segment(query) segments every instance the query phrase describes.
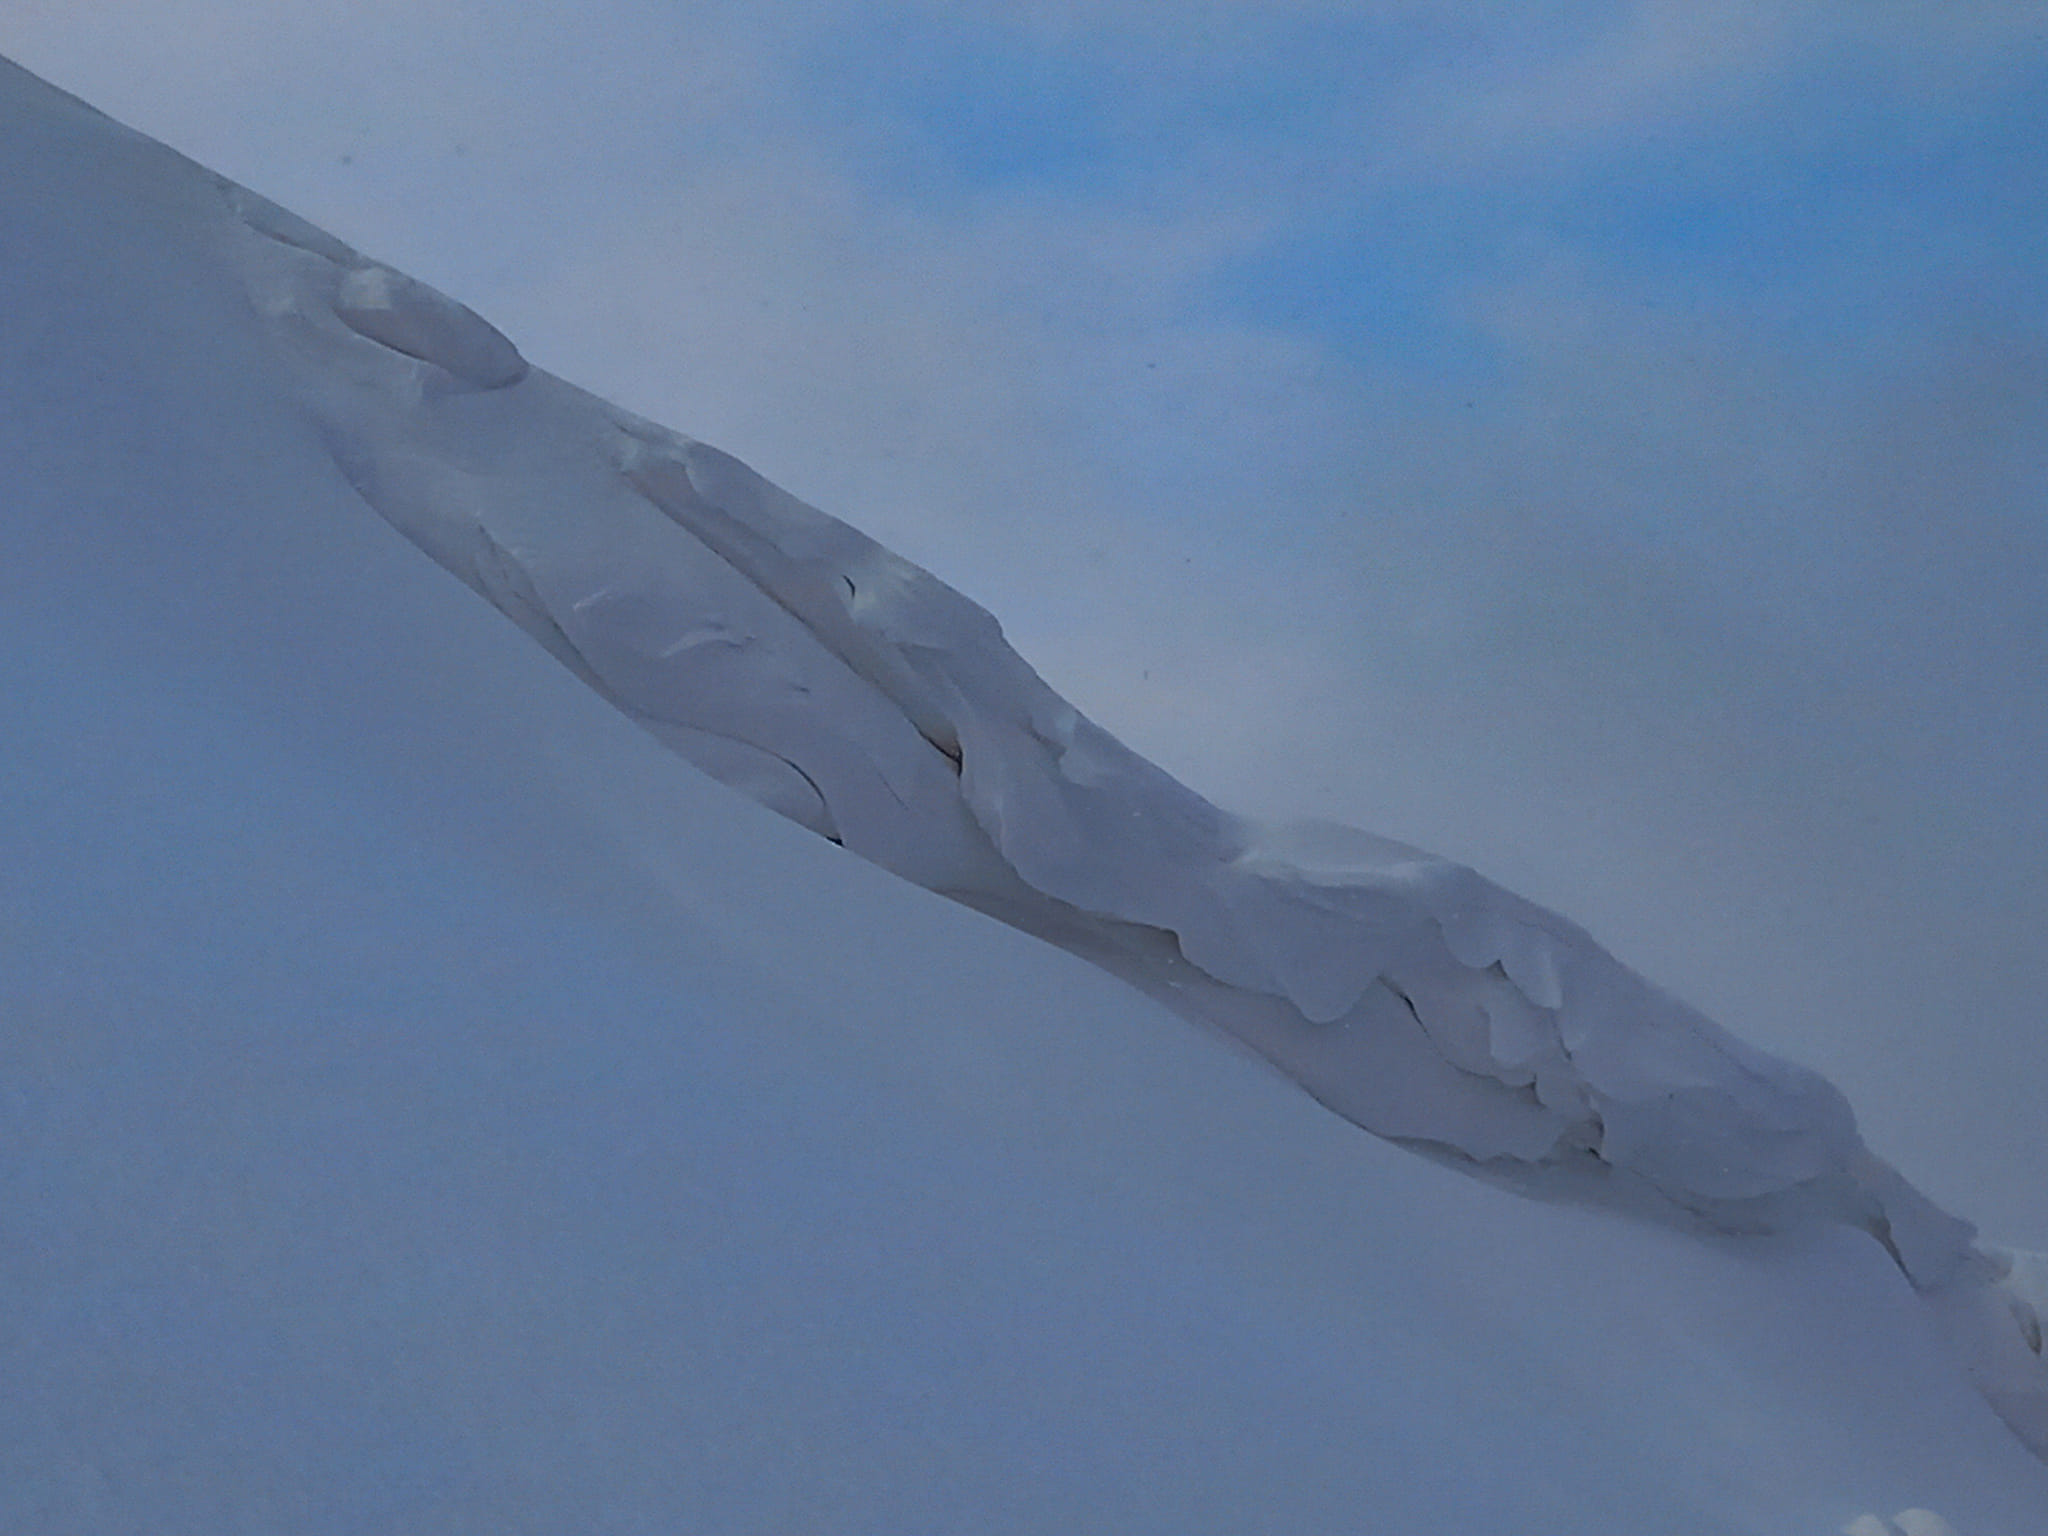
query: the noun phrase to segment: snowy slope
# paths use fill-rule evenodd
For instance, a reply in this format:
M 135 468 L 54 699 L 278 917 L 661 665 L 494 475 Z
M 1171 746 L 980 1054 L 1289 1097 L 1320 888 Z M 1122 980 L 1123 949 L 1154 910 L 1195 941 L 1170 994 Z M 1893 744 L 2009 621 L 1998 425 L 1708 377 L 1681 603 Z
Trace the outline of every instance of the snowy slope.
M 477 316 L 238 188 L 225 187 L 253 300 L 339 466 L 367 503 L 524 628 L 587 682 L 704 770 L 896 873 L 1097 953 L 1158 943 L 1136 965 L 1163 990 L 1221 986 L 1218 1006 L 1195 1009 L 1257 1039 L 1328 1102 L 1378 1132 L 1432 1142 L 1480 1161 L 1549 1167 L 1587 1160 L 1731 1224 L 1771 1223 L 1782 1200 L 1886 1226 L 1917 1282 L 1938 1285 L 1960 1263 L 1969 1234 L 1917 1205 L 1879 1172 L 1864 1178 L 1849 1107 L 1817 1076 L 1749 1049 L 1624 970 L 1572 925 L 1421 852 L 1343 828 L 1256 829 L 1227 815 L 1144 762 L 1054 694 L 1006 645 L 990 615 L 846 526 L 792 499 L 725 454 L 621 413 L 526 365 L 510 342 Z M 1242 1017 L 1249 1000 L 1278 1005 L 1270 1021 Z
M 1652 993 L 1573 928 L 1453 868 L 1358 834 L 1251 829 L 1172 784 L 1048 694 L 972 605 L 727 460 L 536 373 L 475 317 L 10 70 L 1 72 L 0 465 L 6 466 L 7 816 L 0 823 L 0 1032 L 5 1094 L 0 1530 L 1833 1530 L 1868 1510 L 1937 1509 L 1964 1535 L 2048 1529 L 2048 1478 L 1970 1389 L 1941 1321 L 1981 1308 L 1969 1362 L 2012 1372 L 2000 1404 L 2026 1428 L 2029 1351 L 1992 1264 L 1864 1155 L 1838 1094 Z M 1068 946 L 1255 1046 L 1345 1116 L 1570 1204 L 1530 1202 L 1363 1136 L 1254 1060 L 1081 962 L 852 859 L 801 828 Z M 417 543 L 520 623 L 552 658 L 414 550 Z M 679 753 L 788 819 L 709 783 Z

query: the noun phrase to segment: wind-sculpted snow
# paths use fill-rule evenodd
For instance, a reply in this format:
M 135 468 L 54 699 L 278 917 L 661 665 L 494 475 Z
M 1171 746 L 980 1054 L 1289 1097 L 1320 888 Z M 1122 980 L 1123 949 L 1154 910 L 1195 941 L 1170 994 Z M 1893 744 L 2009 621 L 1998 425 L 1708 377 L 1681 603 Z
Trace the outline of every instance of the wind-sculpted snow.
M 1537 1193 L 1690 1213 L 1727 1230 L 1768 1230 L 1815 1218 L 1855 1223 L 1879 1237 L 1919 1288 L 1975 1298 L 1954 1309 L 1988 1394 L 2037 1448 L 2048 1446 L 2048 1401 L 2039 1392 L 2039 1334 L 2002 1263 L 1972 1247 L 1973 1228 L 1935 1208 L 1861 1145 L 1849 1106 L 1829 1081 L 1745 1044 L 1626 968 L 1577 927 L 1457 865 L 1348 827 L 1255 825 L 1222 811 L 1141 758 L 1058 696 L 1008 647 L 994 618 L 927 573 L 774 486 L 730 456 L 628 414 L 537 370 L 480 317 L 232 186 L 222 227 L 263 317 L 339 467 L 376 511 L 651 733 L 714 778 L 895 873 L 1073 950 L 1253 1048 L 1358 1125 Z
M 521 380 L 528 367 L 508 339 L 471 311 L 418 282 L 380 266 L 368 265 L 349 271 L 338 285 L 334 305 L 336 316 L 357 333 L 411 357 L 436 364 L 454 377 L 482 389 L 504 388 Z
M 1176 956 L 1224 987 L 1286 1003 L 1324 1049 L 1289 1053 L 1310 1089 L 1342 1102 L 1355 1037 L 1414 1035 L 1463 1080 L 1467 1105 L 1432 1120 L 1419 1093 L 1395 1126 L 1361 1110 L 1367 1128 L 1530 1164 L 1586 1153 L 1696 1209 L 1774 1197 L 1844 1177 L 1858 1148 L 1852 1117 L 1837 1091 L 1816 1075 L 1748 1048 L 1620 966 L 1577 928 L 1448 862 L 1345 827 L 1256 828 L 1223 812 L 1138 757 L 1052 692 L 1008 646 L 988 613 L 854 530 L 790 497 L 727 455 L 623 414 L 542 375 L 494 397 L 434 387 L 440 373 L 474 384 L 485 371 L 432 326 L 362 317 L 454 315 L 458 307 L 379 267 L 339 263 L 304 239 L 280 239 L 275 217 L 249 223 L 266 240 L 249 253 L 260 305 L 294 349 L 338 461 L 371 504 L 618 704 L 709 771 L 855 851 L 919 882 L 1026 922 L 1048 903 L 1065 923 L 1126 925 L 1170 934 Z
M 505 359 L 484 323 L 319 231 L 0 63 L 0 526 L 6 743 L 0 765 L 0 1529 L 8 1532 L 922 1530 L 1682 1531 L 2007 1536 L 2040 1530 L 2048 1477 L 1986 1406 L 2043 1446 L 2042 1266 L 1976 1248 L 1863 1150 L 1826 1085 L 1747 1051 L 1631 977 L 1573 927 L 1417 851 L 1339 828 L 1252 828 L 1175 785 L 1053 697 L 964 598 L 721 456 Z M 723 793 L 684 758 L 790 820 Z

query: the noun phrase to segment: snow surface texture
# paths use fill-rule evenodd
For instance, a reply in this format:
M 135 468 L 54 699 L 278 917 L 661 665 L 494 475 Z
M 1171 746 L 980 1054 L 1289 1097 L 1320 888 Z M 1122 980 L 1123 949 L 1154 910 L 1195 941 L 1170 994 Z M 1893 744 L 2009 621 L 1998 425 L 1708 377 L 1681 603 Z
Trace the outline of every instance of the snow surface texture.
M 242 250 L 251 289 L 340 468 L 369 504 L 627 714 L 713 776 L 901 876 L 1087 952 L 1251 1041 L 1335 1109 L 1381 1135 L 1429 1143 L 1506 1170 L 1581 1166 L 1634 1180 L 1687 1209 L 1745 1229 L 1820 1208 L 1881 1230 L 1917 1285 L 1943 1285 L 1969 1253 L 1970 1228 L 1920 1203 L 1861 1149 L 1849 1106 L 1826 1079 L 1749 1047 L 1631 973 L 1569 922 L 1494 887 L 1470 870 L 1347 827 L 1253 827 L 1212 806 L 1130 751 L 1052 692 L 1006 644 L 992 617 L 926 573 L 772 485 L 726 454 L 633 417 L 521 363 L 507 340 L 467 308 L 319 238 L 243 189 L 226 188 L 249 233 Z
M 369 504 L 632 718 L 710 775 L 897 874 L 1061 944 L 1252 1045 L 1335 1111 L 1381 1136 L 1422 1144 L 1534 1189 L 1635 1205 L 1660 1199 L 1730 1231 L 1771 1230 L 1818 1214 L 1867 1227 L 1924 1292 L 2011 1272 L 2006 1258 L 1973 1250 L 1971 1226 L 1935 1208 L 1861 1144 L 1847 1101 L 1820 1075 L 1752 1048 L 1623 966 L 1576 926 L 1457 865 L 1347 826 L 1255 826 L 1218 809 L 1139 757 L 1057 695 L 1008 647 L 994 618 L 943 583 L 723 454 L 527 368 L 508 339 L 462 305 L 362 257 L 243 188 L 223 186 L 247 233 L 239 252 L 252 292 L 341 468 Z M 2048 1419 L 2029 1300 L 2015 1293 L 1985 1387 L 2030 1443 L 2048 1453 Z
M 730 1528 L 1319 1529 L 1365 1507 L 1402 1529 L 1834 1530 L 1872 1506 L 2023 1536 L 2048 1487 L 1943 1364 L 1940 1338 L 2021 1436 L 2042 1445 L 2038 1261 L 1986 1252 L 1862 1150 L 1839 1094 L 1653 992 L 1570 925 L 1419 852 L 1339 828 L 1250 828 L 1143 763 L 1049 692 L 967 600 L 722 456 L 538 373 L 474 313 L 6 69 L 6 358 L 11 754 L 4 897 L 9 1131 L 4 1515 L 25 1530 Z M 753 799 L 910 880 L 1047 938 L 1247 1042 L 1349 1119 L 1531 1192 L 1669 1214 L 1693 1233 L 1511 1202 L 1298 1114 L 1227 1058 L 1189 1052 L 1082 968 L 746 818 L 459 606 L 377 540 L 356 493 L 660 742 Z M 446 1485 L 515 1469 L 489 1508 Z M 933 1450 L 975 1479 L 949 1508 Z M 1135 1395 L 1099 1402 L 1103 1370 Z
M 370 505 L 658 738 L 711 775 L 897 874 L 1069 947 L 1244 1039 L 1336 1111 L 1381 1136 L 1428 1144 L 1505 1176 L 1602 1199 L 1648 1190 L 1729 1230 L 1767 1230 L 1818 1212 L 1877 1233 L 1919 1289 L 1940 1292 L 1973 1263 L 1972 1227 L 1934 1208 L 1862 1146 L 1842 1095 L 1820 1075 L 1753 1049 L 1618 963 L 1577 927 L 1449 862 L 1345 826 L 1254 827 L 1207 803 L 1078 713 L 1007 646 L 993 617 L 934 578 L 713 448 L 653 425 L 528 367 L 510 341 L 463 305 L 363 257 L 244 188 L 221 186 L 249 236 L 240 249 L 252 293 L 345 475 Z M 2048 1451 L 2048 1417 L 1998 1371 L 1995 1396 L 2034 1446 Z M 2027 1301 L 2014 1297 L 2015 1339 L 2037 1339 Z

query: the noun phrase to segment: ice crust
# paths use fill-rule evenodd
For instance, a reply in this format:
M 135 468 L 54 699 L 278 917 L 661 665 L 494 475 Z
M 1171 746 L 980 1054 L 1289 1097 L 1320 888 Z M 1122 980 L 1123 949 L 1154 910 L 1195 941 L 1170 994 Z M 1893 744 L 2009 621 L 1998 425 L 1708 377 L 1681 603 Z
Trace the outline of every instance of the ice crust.
M 2005 1274 L 1973 1246 L 1974 1227 L 1934 1206 L 1862 1144 L 1845 1098 L 1822 1076 L 1750 1046 L 1624 966 L 1575 925 L 1456 864 L 1350 826 L 1257 824 L 1212 806 L 1059 698 L 1007 644 L 995 618 L 931 575 L 720 452 L 527 367 L 500 333 L 457 303 L 371 262 L 249 193 L 226 188 L 234 259 L 339 467 L 374 509 L 664 744 L 715 779 L 896 874 L 1073 951 L 1258 1053 L 1355 1124 L 1528 1192 L 1701 1219 L 1727 1232 L 1775 1231 L 1820 1218 L 1870 1230 L 1923 1294 L 1968 1297 L 1945 1305 L 1982 1388 L 2034 1448 L 2048 1455 L 2048 1400 Z

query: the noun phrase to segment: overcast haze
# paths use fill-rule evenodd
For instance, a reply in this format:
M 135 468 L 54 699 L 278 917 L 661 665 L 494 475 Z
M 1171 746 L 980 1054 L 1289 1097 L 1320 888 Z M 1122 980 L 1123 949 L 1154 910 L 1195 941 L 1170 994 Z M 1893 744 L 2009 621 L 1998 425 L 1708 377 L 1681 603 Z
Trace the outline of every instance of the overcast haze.
M 990 608 L 1050 681 L 1132 744 L 1233 809 L 1340 817 L 1459 857 L 1586 924 L 1618 953 L 1747 1036 L 1821 1066 L 1850 1093 L 1873 1145 L 1995 1237 L 2048 1248 L 2048 942 L 2048 25 L 2038 4 L 830 4 L 265 4 L 169 0 L 92 7 L 15 0 L 0 21 L 0 53 L 472 304 L 546 368 L 718 445 L 921 562 Z

